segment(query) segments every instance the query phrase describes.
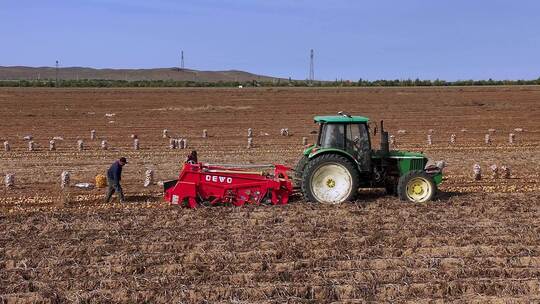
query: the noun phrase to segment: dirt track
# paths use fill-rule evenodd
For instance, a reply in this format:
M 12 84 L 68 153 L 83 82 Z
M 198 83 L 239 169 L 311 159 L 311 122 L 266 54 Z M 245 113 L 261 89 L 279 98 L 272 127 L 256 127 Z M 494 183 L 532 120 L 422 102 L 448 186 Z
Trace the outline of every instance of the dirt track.
M 0 174 L 15 172 L 18 188 L 0 194 L 0 297 L 10 302 L 15 298 L 69 301 L 120 302 L 220 301 L 271 302 L 324 302 L 354 299 L 361 301 L 417 302 L 429 299 L 468 301 L 540 301 L 540 185 L 540 88 L 534 87 L 470 88 L 344 89 L 220 89 L 62 90 L 0 89 L 0 140 L 10 140 L 13 152 L 0 152 Z M 189 145 L 198 151 L 203 161 L 258 163 L 277 162 L 293 165 L 302 150 L 301 138 L 316 128 L 311 119 L 314 114 L 331 114 L 341 110 L 365 115 L 374 120 L 383 119 L 389 131 L 396 136 L 398 148 L 425 152 L 433 159 L 445 159 L 449 164 L 439 200 L 423 205 L 405 204 L 377 192 L 361 193 L 358 202 L 334 207 L 310 205 L 298 199 L 286 207 L 211 208 L 188 210 L 168 207 L 160 201 L 158 186 L 142 189 L 143 172 L 148 168 L 156 170 L 157 180 L 174 177 L 187 151 L 167 149 L 168 141 L 160 137 L 163 129 L 188 138 Z M 101 191 L 70 190 L 65 207 L 57 189 L 61 170 L 71 170 L 73 180 L 89 182 L 121 153 L 131 160 L 124 173 L 126 193 L 132 198 L 126 207 L 99 205 Z M 511 166 L 512 179 L 489 179 L 488 165 Z M 480 182 L 471 181 L 472 164 L 481 163 L 486 178 Z M 48 140 L 54 136 L 64 137 L 57 152 L 47 152 Z M 246 151 L 246 129 L 254 128 L 256 148 Z M 22 137 L 31 133 L 40 148 L 30 153 Z M 130 134 L 139 135 L 142 151 L 132 151 Z M 488 128 L 496 128 L 491 146 L 482 143 Z M 74 147 L 78 138 L 85 139 L 87 150 L 78 153 Z M 99 151 L 100 138 L 108 140 L 111 151 Z M 426 133 L 433 128 L 434 145 L 426 145 Z M 280 128 L 290 128 L 292 137 L 279 137 Z M 508 133 L 516 132 L 516 143 L 510 146 L 507 142 Z M 89 141 L 90 129 L 97 129 L 99 140 Z M 451 133 L 457 134 L 457 143 L 451 146 L 448 142 Z M 211 138 L 201 139 L 202 129 L 208 129 Z M 407 130 L 406 134 L 396 134 L 399 129 Z

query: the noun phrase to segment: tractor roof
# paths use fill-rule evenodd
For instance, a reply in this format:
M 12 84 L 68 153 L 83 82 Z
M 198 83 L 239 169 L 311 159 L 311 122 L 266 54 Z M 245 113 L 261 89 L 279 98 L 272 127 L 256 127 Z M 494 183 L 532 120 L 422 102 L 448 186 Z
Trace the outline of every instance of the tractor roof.
M 314 117 L 314 121 L 318 123 L 366 123 L 370 120 L 366 117 L 362 116 L 350 116 L 350 117 L 339 115 L 336 115 L 332 116 L 316 116 Z

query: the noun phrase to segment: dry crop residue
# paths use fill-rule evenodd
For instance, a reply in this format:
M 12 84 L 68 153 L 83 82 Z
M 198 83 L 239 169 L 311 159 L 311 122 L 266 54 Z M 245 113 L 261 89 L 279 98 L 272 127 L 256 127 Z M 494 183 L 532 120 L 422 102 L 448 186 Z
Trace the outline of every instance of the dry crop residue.
M 0 137 L 0 141 L 8 140 L 13 150 L 0 153 L 0 174 L 15 173 L 15 189 L 0 192 L 0 301 L 13 302 L 164 302 L 298 302 L 302 303 L 358 300 L 377 302 L 426 302 L 431 299 L 467 302 L 540 302 L 540 121 L 540 87 L 524 87 L 317 89 L 0 89 Z M 432 159 L 444 159 L 448 164 L 441 194 L 435 202 L 417 205 L 400 202 L 377 191 L 361 193 L 357 202 L 331 207 L 305 203 L 298 197 L 285 207 L 248 206 L 244 208 L 220 207 L 192 210 L 170 207 L 162 201 L 158 185 L 142 188 L 145 171 L 154 169 L 156 181 L 175 177 L 188 150 L 170 150 L 161 132 L 167 128 L 171 136 L 187 138 L 191 149 L 196 149 L 204 162 L 275 163 L 294 165 L 302 149 L 302 136 L 314 141 L 312 117 L 317 114 L 332 114 L 341 110 L 385 120 L 385 125 L 395 137 L 398 149 L 422 151 Z M 103 190 L 59 190 L 61 172 L 68 169 L 73 182 L 90 182 L 121 154 L 131 160 L 122 177 L 129 203 L 122 206 L 101 204 Z M 490 178 L 490 165 L 509 166 L 512 171 L 511 179 Z M 472 180 L 472 166 L 477 163 L 482 166 L 483 180 Z M 38 148 L 30 153 L 23 137 L 31 134 Z M 246 150 L 246 129 L 253 128 L 253 149 Z M 131 134 L 139 135 L 141 150 L 132 150 Z M 48 141 L 58 135 L 57 151 L 48 151 Z M 85 151 L 77 152 L 76 141 L 81 138 L 85 140 Z M 491 129 L 491 145 L 484 144 L 484 135 Z M 427 130 L 432 129 L 432 146 L 426 143 Z M 100 150 L 101 140 L 108 140 L 109 150 Z M 288 128 L 292 136 L 280 136 L 280 129 Z M 508 135 L 515 132 L 516 142 L 508 144 Z M 199 109 L 188 112 L 155 109 Z M 449 144 L 450 134 L 456 134 L 456 144 Z M 90 130 L 96 129 L 96 140 L 90 140 Z M 208 138 L 202 138 L 203 129 L 208 130 Z
M 540 301 L 540 249 L 538 245 L 540 206 L 540 195 L 489 194 L 479 197 L 472 195 L 445 197 L 440 201 L 422 205 L 404 204 L 391 198 L 378 198 L 372 194 L 362 194 L 362 203 L 328 207 L 296 202 L 284 207 L 208 208 L 193 210 L 174 208 L 159 204 L 108 208 L 67 208 L 2 216 L 0 223 L 1 273 L 0 295 L 9 301 L 14 298 L 101 302 L 169 302 L 177 300 L 188 302 L 210 301 L 283 302 L 333 301 L 355 299 L 370 301 L 420 301 L 430 299 L 485 301 L 492 298 L 533 300 Z

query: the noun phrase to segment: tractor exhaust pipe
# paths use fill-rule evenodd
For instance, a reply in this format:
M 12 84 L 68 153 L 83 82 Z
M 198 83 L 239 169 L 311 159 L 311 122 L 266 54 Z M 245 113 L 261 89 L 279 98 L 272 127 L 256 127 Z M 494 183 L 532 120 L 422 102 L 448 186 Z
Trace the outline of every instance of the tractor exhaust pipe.
M 381 146 L 381 153 L 384 155 L 388 155 L 390 150 L 389 149 L 389 137 L 388 132 L 384 130 L 383 120 L 381 120 L 380 123 L 380 130 L 381 138 L 380 142 Z

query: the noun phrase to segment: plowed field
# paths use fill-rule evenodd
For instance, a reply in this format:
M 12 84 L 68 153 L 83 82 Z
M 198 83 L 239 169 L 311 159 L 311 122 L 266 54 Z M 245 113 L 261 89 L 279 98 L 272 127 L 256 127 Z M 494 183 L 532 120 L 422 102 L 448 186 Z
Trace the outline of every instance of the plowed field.
M 0 192 L 0 302 L 126 302 L 242 303 L 383 302 L 540 302 L 540 87 L 313 89 L 0 89 L 0 141 L 10 141 L 11 152 L 0 152 L 0 174 L 15 173 L 16 188 Z M 296 195 L 288 206 L 211 207 L 192 210 L 170 207 L 161 200 L 160 186 L 142 187 L 145 170 L 154 169 L 157 181 L 175 177 L 188 150 L 170 150 L 161 130 L 188 139 L 189 150 L 197 149 L 201 161 L 239 163 L 284 163 L 293 166 L 302 149 L 302 136 L 314 141 L 312 116 L 319 114 L 333 114 L 341 110 L 367 116 L 376 121 L 384 118 L 386 128 L 395 136 L 398 149 L 424 152 L 433 160 L 443 159 L 449 164 L 436 201 L 418 205 L 401 202 L 378 191 L 361 191 L 357 201 L 336 206 L 309 205 Z M 130 162 L 124 169 L 123 184 L 129 202 L 123 205 L 102 203 L 103 190 L 82 190 L 72 187 L 63 193 L 59 189 L 60 172 L 70 170 L 73 182 L 92 182 L 96 174 L 104 172 L 113 160 L 123 154 Z M 489 165 L 510 166 L 512 173 L 511 179 L 491 178 Z M 481 164 L 484 178 L 480 181 L 472 180 L 472 165 Z M 247 150 L 247 128 L 253 128 L 255 148 Z M 65 139 L 57 142 L 57 151 L 48 151 L 48 141 L 57 135 Z M 24 136 L 33 135 L 37 150 L 29 152 Z M 133 151 L 131 133 L 138 135 L 142 150 Z M 102 152 L 99 147 L 102 139 L 107 140 L 111 149 Z M 77 139 L 85 140 L 85 151 L 76 151 Z M 432 129 L 433 145 L 426 144 L 427 130 Z M 291 137 L 279 136 L 280 128 L 289 128 Z M 484 135 L 490 132 L 493 143 L 484 144 Z M 508 144 L 509 132 L 517 135 L 514 144 Z M 457 134 L 456 144 L 449 144 L 450 134 Z M 90 140 L 91 130 L 96 129 L 98 139 Z M 207 129 L 210 137 L 202 139 L 202 129 Z

